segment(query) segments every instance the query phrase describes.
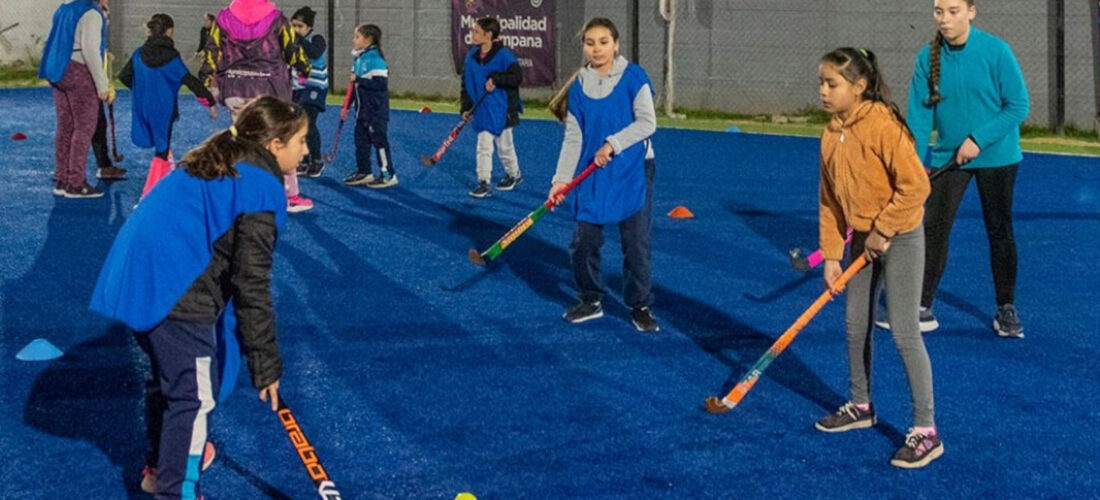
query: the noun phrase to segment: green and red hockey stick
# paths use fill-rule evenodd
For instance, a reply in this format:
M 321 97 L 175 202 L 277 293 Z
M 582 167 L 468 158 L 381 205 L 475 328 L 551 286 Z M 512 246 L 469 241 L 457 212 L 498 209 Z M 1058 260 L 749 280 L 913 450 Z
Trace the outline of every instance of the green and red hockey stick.
M 830 300 L 841 293 L 846 285 L 868 262 L 865 254 L 861 254 L 835 282 L 832 287 L 821 294 L 809 308 L 802 313 L 792 325 L 788 328 L 758 360 L 726 396 L 720 399 L 714 396 L 708 397 L 705 402 L 706 409 L 709 413 L 716 414 L 726 413 L 737 405 L 755 384 L 764 371 L 786 348 L 800 332 L 825 305 Z
M 555 206 L 551 201 L 547 201 L 528 214 L 499 239 L 489 248 L 483 252 L 478 252 L 476 248 L 470 248 L 469 253 L 469 258 L 475 264 L 483 266 L 490 260 L 494 260 L 512 243 L 536 222 L 540 218 Z M 559 194 L 566 195 L 595 171 L 598 166 L 594 163 L 590 163 L 587 168 L 571 181 Z

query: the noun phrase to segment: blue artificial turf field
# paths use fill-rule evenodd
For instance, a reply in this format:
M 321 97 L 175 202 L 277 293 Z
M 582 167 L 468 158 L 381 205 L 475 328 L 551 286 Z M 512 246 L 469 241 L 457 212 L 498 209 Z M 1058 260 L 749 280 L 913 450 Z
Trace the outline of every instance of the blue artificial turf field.
M 1015 216 L 1020 258 L 1018 304 L 1028 335 L 1023 341 L 1002 340 L 992 333 L 993 293 L 981 216 L 973 187 L 959 214 L 937 312 L 943 328 L 925 336 L 934 368 L 937 418 L 946 449 L 944 457 L 920 471 L 901 471 L 887 464 L 909 425 L 908 390 L 890 335 L 878 332 L 873 396 L 881 418 L 875 429 L 832 436 L 812 430 L 813 420 L 845 401 L 847 384 L 841 300 L 829 305 L 774 364 L 737 409 L 720 417 L 702 411 L 704 397 L 723 394 L 822 290 L 820 272 L 796 273 L 786 262 L 789 247 L 816 247 L 817 142 L 813 139 L 661 129 L 654 138 L 657 158 L 653 269 L 660 334 L 635 333 L 622 302 L 617 232 L 608 230 L 603 273 L 611 291 L 604 319 L 573 327 L 559 318 L 574 296 L 567 247 L 573 224 L 567 212 L 545 216 L 485 271 L 467 262 L 467 248 L 484 249 L 545 198 L 562 132 L 554 122 L 528 120 L 515 130 L 525 182 L 515 191 L 476 201 L 465 194 L 474 183 L 473 136 L 467 131 L 437 166 L 424 169 L 416 158 L 435 149 L 457 117 L 394 111 L 390 129 L 400 186 L 382 191 L 345 187 L 338 181 L 353 168 L 352 128 L 347 126 L 339 157 L 320 180 L 302 179 L 303 194 L 317 201 L 314 211 L 291 216 L 278 246 L 274 278 L 280 340 L 287 367 L 281 390 L 345 498 L 449 499 L 466 490 L 483 499 L 552 498 L 943 498 L 1097 498 L 1100 494 L 1100 390 L 1099 335 L 1100 159 L 1028 154 L 1019 172 Z M 0 449 L 4 450 L 0 499 L 147 498 L 137 488 L 145 445 L 142 400 L 145 358 L 124 328 L 87 311 L 90 292 L 113 237 L 132 210 L 152 154 L 129 144 L 129 94 L 117 102 L 119 141 L 131 179 L 111 184 L 100 200 L 67 200 L 51 196 L 54 113 L 48 89 L 0 90 L 4 230 L 0 232 L 0 322 Z M 219 456 L 202 480 L 207 499 L 312 498 L 311 484 L 280 426 L 243 377 L 236 393 L 214 412 L 211 434 Z M 185 97 L 174 138 L 178 157 L 215 129 L 197 104 Z M 16 361 L 15 354 L 35 338 L 46 338 L 66 354 L 48 363 Z M 339 114 L 331 108 L 321 120 L 326 152 Z M 678 220 L 663 216 L 678 204 L 695 212 L 696 219 Z M 29 140 L 9 141 L 14 132 L 25 132 Z

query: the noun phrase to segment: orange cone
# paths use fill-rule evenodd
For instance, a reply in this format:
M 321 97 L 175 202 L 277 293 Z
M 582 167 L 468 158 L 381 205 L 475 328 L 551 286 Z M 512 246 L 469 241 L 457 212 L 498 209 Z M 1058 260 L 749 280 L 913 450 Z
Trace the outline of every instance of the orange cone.
M 690 210 L 683 206 L 677 206 L 672 210 L 668 213 L 668 217 L 682 219 L 694 218 L 694 214 Z

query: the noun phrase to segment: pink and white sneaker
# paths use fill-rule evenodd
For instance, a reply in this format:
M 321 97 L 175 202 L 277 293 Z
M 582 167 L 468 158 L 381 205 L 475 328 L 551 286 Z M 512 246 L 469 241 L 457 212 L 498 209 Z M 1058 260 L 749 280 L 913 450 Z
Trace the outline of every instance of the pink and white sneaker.
M 156 478 L 157 472 L 155 468 L 146 464 L 142 471 L 142 480 L 140 484 L 141 491 L 151 494 L 156 494 Z M 201 467 L 202 472 L 207 470 L 213 461 L 216 455 L 216 449 L 212 442 L 207 441 L 205 444 Z
M 296 213 L 308 211 L 314 208 L 314 204 L 312 200 L 299 195 L 295 195 L 287 198 L 287 213 Z
M 891 465 L 902 468 L 920 468 L 925 466 L 942 455 L 944 450 L 942 442 L 936 433 L 928 434 L 911 429 L 906 437 L 905 445 L 898 450 L 890 461 Z

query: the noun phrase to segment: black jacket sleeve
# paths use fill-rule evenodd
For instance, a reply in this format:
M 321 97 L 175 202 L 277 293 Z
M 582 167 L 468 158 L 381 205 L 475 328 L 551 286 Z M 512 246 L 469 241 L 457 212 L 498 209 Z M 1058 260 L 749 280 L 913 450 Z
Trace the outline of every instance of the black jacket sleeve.
M 489 77 L 497 87 L 508 89 L 518 88 L 522 82 L 522 70 L 518 63 L 513 63 L 504 71 L 490 74 Z
M 128 88 L 133 88 L 133 79 L 134 75 L 132 58 L 127 61 L 127 63 L 119 74 L 118 79 Z
M 210 107 L 216 105 L 213 95 L 197 77 L 196 77 L 189 72 L 184 77 L 182 83 L 188 87 L 196 96 L 198 98 L 204 99 L 208 102 Z
M 321 36 L 314 36 L 312 41 L 303 38 L 301 41 L 302 48 L 307 58 L 311 61 L 318 58 L 323 55 L 327 47 L 325 39 Z
M 253 385 L 258 389 L 265 387 L 280 379 L 282 375 L 282 363 L 276 339 L 276 327 L 271 294 L 271 272 L 277 231 L 273 214 L 265 212 L 242 215 L 235 224 L 235 245 L 230 272 L 230 278 L 238 323 Z
M 469 111 L 473 108 L 473 101 L 471 97 L 466 88 L 465 78 L 461 78 L 460 112 L 464 112 Z

